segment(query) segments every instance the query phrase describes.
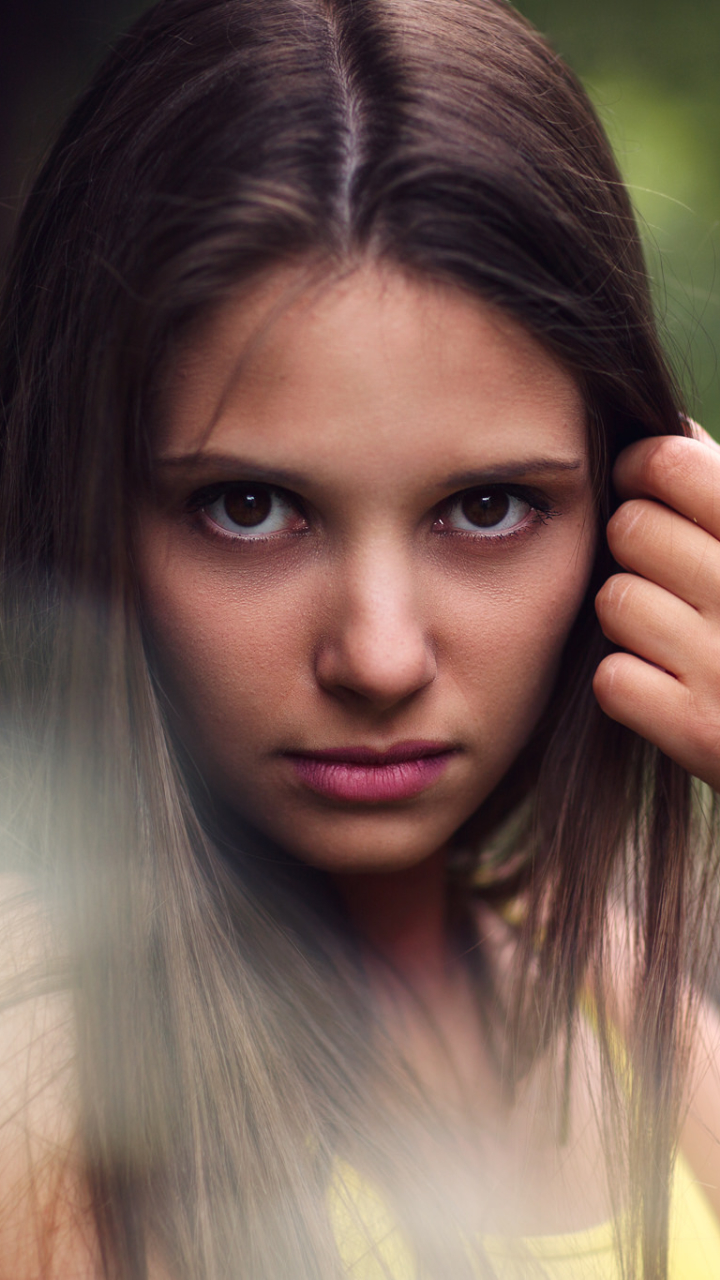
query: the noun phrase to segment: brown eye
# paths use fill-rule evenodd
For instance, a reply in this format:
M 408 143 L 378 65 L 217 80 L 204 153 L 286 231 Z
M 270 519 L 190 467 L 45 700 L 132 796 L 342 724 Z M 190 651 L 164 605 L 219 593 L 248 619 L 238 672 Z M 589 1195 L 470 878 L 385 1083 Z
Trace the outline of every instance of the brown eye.
M 229 486 L 209 501 L 205 502 L 201 508 L 207 518 L 226 533 L 231 534 L 240 539 L 260 538 L 275 534 L 302 530 L 307 527 L 304 517 L 284 492 L 267 485 L 247 483 L 243 484 L 237 483 Z
M 466 490 L 448 503 L 447 514 L 442 517 L 441 524 L 444 529 L 452 529 L 492 537 L 510 531 L 523 524 L 534 506 L 525 498 L 499 486 Z
M 266 489 L 247 486 L 238 487 L 226 491 L 221 500 L 224 505 L 225 512 L 230 521 L 243 528 L 253 528 L 263 523 L 270 514 L 272 507 L 271 493 Z
M 510 497 L 504 490 L 473 490 L 463 496 L 461 503 L 461 511 L 469 523 L 479 528 L 491 528 L 496 526 L 504 520 L 510 508 Z

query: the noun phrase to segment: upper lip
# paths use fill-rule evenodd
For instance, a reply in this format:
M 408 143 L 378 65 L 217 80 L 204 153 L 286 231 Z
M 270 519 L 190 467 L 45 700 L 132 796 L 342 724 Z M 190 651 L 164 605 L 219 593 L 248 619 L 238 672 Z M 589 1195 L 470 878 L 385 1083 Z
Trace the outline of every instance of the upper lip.
M 407 761 L 444 753 L 455 749 L 452 744 L 446 742 L 425 740 L 402 741 L 380 750 L 365 746 L 361 746 L 292 751 L 283 753 L 321 761 L 347 763 L 370 766 L 379 766 Z

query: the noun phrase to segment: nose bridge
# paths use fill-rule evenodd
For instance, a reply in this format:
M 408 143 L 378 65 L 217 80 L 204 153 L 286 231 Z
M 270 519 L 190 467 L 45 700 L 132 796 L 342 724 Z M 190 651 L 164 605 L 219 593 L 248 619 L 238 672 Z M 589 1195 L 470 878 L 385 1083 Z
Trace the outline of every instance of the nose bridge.
M 427 624 L 420 607 L 420 594 L 417 590 L 417 572 L 410 548 L 400 540 L 381 531 L 349 551 L 336 566 L 336 577 L 327 629 L 318 659 L 318 679 L 327 688 L 350 690 L 373 701 L 391 703 L 409 696 L 429 683 L 435 676 L 435 657 Z

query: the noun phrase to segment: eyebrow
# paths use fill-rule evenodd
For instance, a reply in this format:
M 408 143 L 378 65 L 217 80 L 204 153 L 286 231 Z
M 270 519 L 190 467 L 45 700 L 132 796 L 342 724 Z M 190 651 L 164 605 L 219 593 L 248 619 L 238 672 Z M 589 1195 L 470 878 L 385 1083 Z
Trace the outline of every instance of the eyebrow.
M 235 477 L 239 474 L 244 478 L 291 487 L 302 487 L 308 483 L 308 477 L 299 472 L 276 466 L 266 468 L 239 456 L 219 453 L 209 450 L 193 452 L 183 455 L 160 457 L 155 460 L 155 466 L 160 469 L 194 472 L 211 468 Z
M 234 477 L 241 475 L 245 479 L 293 488 L 304 489 L 310 482 L 310 476 L 297 471 L 276 466 L 265 467 L 236 455 L 219 453 L 207 449 L 182 455 L 158 457 L 155 464 L 160 470 L 193 472 L 211 468 Z M 531 475 L 548 475 L 582 470 L 585 464 L 584 458 L 564 458 L 531 457 L 523 459 L 512 459 L 493 466 L 451 473 L 437 485 L 450 490 L 474 487 L 484 484 L 507 482 Z
M 584 458 L 569 459 L 537 457 L 504 462 L 495 466 L 454 473 L 446 477 L 445 484 L 452 488 L 460 488 L 471 487 L 479 484 L 513 480 L 530 475 L 568 472 L 582 470 L 585 464 Z

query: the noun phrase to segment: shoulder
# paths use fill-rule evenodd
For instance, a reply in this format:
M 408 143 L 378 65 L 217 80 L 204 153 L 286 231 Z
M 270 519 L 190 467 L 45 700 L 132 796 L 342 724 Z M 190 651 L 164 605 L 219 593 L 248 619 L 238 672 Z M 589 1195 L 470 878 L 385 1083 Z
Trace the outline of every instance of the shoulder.
M 0 1280 L 89 1280 L 97 1271 L 77 1155 L 77 1093 L 73 1001 L 67 984 L 63 985 L 53 959 L 53 944 L 48 917 L 28 884 L 15 877 L 0 877 Z
M 720 1011 L 709 997 L 694 995 L 689 988 L 679 999 L 679 1014 L 687 1029 L 681 1050 L 681 1061 L 688 1071 L 682 1075 L 683 1091 L 680 1100 L 679 1148 L 696 1181 L 702 1188 L 716 1216 L 720 1220 Z M 634 931 L 632 919 L 624 912 L 615 909 L 608 921 L 607 946 L 602 978 L 595 988 L 601 992 L 610 1021 L 617 1028 L 622 1044 L 631 1039 L 634 1008 L 632 996 L 633 976 L 638 967 L 633 944 Z
M 705 998 L 699 1006 L 695 1022 L 685 1112 L 679 1145 L 696 1179 L 702 1187 L 716 1215 L 720 1220 L 720 1012 L 714 1003 Z

